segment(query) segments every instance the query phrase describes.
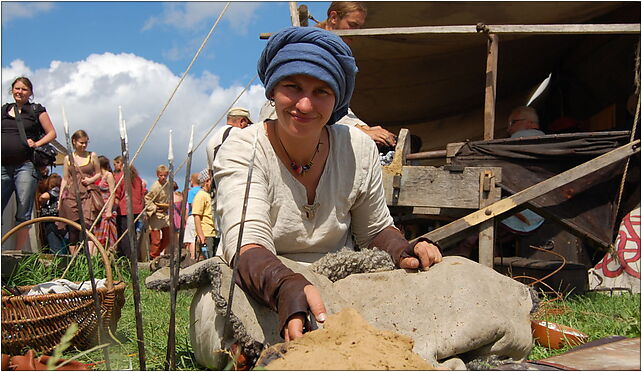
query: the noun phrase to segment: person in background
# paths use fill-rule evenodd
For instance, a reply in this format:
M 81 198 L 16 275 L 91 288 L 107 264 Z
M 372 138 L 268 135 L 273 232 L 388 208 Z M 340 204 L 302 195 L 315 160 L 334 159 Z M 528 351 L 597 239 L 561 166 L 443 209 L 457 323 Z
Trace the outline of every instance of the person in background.
M 73 133 L 71 140 L 74 149 L 73 154 L 74 166 L 70 161 L 69 155 L 65 156 L 62 181 L 60 193 L 61 197 L 59 205 L 59 216 L 81 224 L 79 209 L 76 200 L 76 193 L 80 193 L 81 205 L 85 225 L 88 230 L 92 225 L 102 207 L 96 204 L 97 200 L 103 201 L 100 191 L 95 181 L 101 177 L 100 165 L 96 153 L 87 151 L 90 136 L 82 129 Z M 78 229 L 72 228 L 61 222 L 56 222 L 59 229 L 67 228 L 69 235 L 69 249 L 71 254 L 75 253 L 80 236 Z M 72 174 L 75 176 L 78 185 L 74 184 Z
M 516 138 L 538 136 L 546 135 L 540 128 L 538 114 L 534 108 L 527 106 L 519 106 L 511 112 L 508 118 L 508 124 L 507 131 L 511 138 Z
M 230 134 L 236 131 L 247 127 L 252 124 L 249 110 L 242 107 L 234 107 L 228 111 L 227 118 L 227 125 L 218 129 L 208 141 L 206 148 L 206 152 L 208 161 L 208 166 L 211 166 L 217 150 Z
M 159 165 L 156 170 L 157 180 L 151 187 L 149 191 L 145 196 L 145 211 L 147 215 L 150 231 L 150 257 L 153 259 L 161 255 L 168 245 L 170 238 L 169 205 L 169 196 L 172 191 L 167 180 L 169 172 L 165 165 Z
M 188 192 L 187 203 L 187 216 L 184 236 L 183 241 L 184 247 L 192 259 L 196 260 L 198 256 L 195 247 L 196 237 L 196 233 L 193 215 L 191 213 L 192 204 L 196 195 L 201 188 L 199 181 L 199 173 L 193 173 L 190 177 L 190 188 Z
M 171 229 L 175 236 L 175 240 L 178 245 L 180 229 L 182 224 L 181 213 L 181 207 L 184 198 L 182 193 L 179 189 L 178 183 L 174 182 L 173 189 L 172 225 L 172 229 Z M 169 247 L 172 249 L 174 247 Z M 187 210 L 187 204 L 186 207 Z
M 117 155 L 113 160 L 114 169 L 113 170 L 113 175 L 116 183 L 118 182 L 123 175 L 123 159 L 121 155 Z
M 112 247 L 117 239 L 116 218 L 117 214 L 114 201 L 115 196 L 110 198 L 111 194 L 115 194 L 115 180 L 111 170 L 110 162 L 108 158 L 102 155 L 98 157 L 101 170 L 101 175 L 98 181 L 98 187 L 101 193 L 104 202 L 106 206 L 103 211 L 100 222 L 94 232 L 95 236 L 105 249 L 116 249 L 116 247 Z
M 134 221 L 144 209 L 146 190 L 135 166 L 130 165 L 132 189 L 132 209 Z M 125 183 L 124 180 L 118 186 L 115 191 L 116 196 L 114 202 L 116 206 L 117 214 L 116 223 L 117 221 L 117 232 L 119 237 L 123 235 L 128 228 L 127 213 L 127 205 L 125 191 Z M 119 256 L 128 257 L 131 261 L 131 250 L 128 236 L 123 236 L 118 245 L 118 252 Z M 115 182 L 117 183 L 123 175 L 122 168 L 122 158 L 119 156 L 114 159 L 114 168 L 122 171 L 115 173 Z M 136 230 L 139 231 L 143 221 L 136 221 Z
M 341 30 L 358 29 L 362 28 L 365 23 L 367 15 L 367 8 L 365 4 L 361 2 L 345 1 L 336 1 L 331 3 L 327 11 L 327 19 L 315 26 L 329 31 L 336 30 Z M 361 120 L 348 108 L 347 114 L 338 120 L 337 123 L 356 127 L 365 133 L 386 153 L 385 149 L 395 148 L 396 143 L 396 139 L 395 135 L 380 126 L 370 126 Z M 269 119 L 276 120 L 276 114 L 275 109 L 268 100 L 261 109 L 259 118 L 259 122 Z M 348 45 L 351 42 L 351 38 L 341 37 Z
M 27 77 L 18 77 L 12 82 L 10 92 L 15 102 L 2 105 L 1 136 L 1 209 L 3 213 L 11 197 L 15 194 L 16 202 L 15 222 L 18 224 L 30 220 L 32 216 L 37 180 L 41 177 L 41 173 L 35 168 L 31 160 L 34 148 L 47 144 L 56 138 L 56 131 L 44 106 L 29 101 L 33 95 L 33 85 Z M 15 232 L 15 250 L 22 250 L 27 240 L 30 226 Z M 27 138 L 26 144 L 22 139 L 18 125 L 17 116 L 19 116 Z M 45 133 L 41 138 L 40 133 Z
M 210 190 L 212 183 L 209 169 L 204 169 L 199 174 L 199 181 L 201 188 L 194 199 L 191 212 L 194 217 L 194 222 L 197 235 L 197 242 L 205 259 L 216 256 L 216 248 L 218 244 L 217 232 L 214 223 L 212 211 L 212 199 L 210 195 Z
M 61 183 L 62 179 L 60 175 L 56 173 L 52 173 L 47 179 L 43 180 L 44 189 L 39 196 L 39 217 L 58 216 L 58 206 Z M 64 240 L 65 231 L 58 229 L 54 221 L 46 221 L 42 223 L 42 227 L 50 252 L 54 254 L 67 254 L 67 249 Z

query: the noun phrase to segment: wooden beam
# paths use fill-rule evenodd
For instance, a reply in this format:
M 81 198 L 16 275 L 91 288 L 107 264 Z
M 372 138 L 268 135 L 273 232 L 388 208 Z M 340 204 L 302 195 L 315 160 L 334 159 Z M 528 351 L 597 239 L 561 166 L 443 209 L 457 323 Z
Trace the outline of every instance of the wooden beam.
M 297 3 L 293 1 L 289 1 L 289 8 L 291 19 L 292 26 L 300 27 L 300 24 L 297 7 Z
M 408 154 L 406 157 L 407 160 L 431 159 L 438 158 L 446 158 L 447 154 L 447 150 L 433 150 L 435 151 L 420 152 Z
M 640 23 L 634 24 L 556 24 L 546 25 L 542 24 L 538 25 L 484 25 L 486 31 L 495 34 L 527 34 L 531 35 L 540 34 L 640 34 Z M 333 30 L 338 36 L 376 36 L 399 35 L 434 34 L 479 34 L 477 25 L 456 25 L 452 26 L 430 26 L 408 27 L 374 28 L 369 28 L 350 30 Z M 259 39 L 268 39 L 272 33 L 260 33 Z
M 495 111 L 497 76 L 498 54 L 498 46 L 499 40 L 498 36 L 494 34 L 488 35 L 487 50 L 486 73 L 485 93 L 484 116 L 484 140 L 490 140 L 494 139 Z
M 640 34 L 640 23 L 635 24 L 554 24 L 524 25 L 483 25 L 485 32 L 496 34 Z M 341 36 L 374 36 L 397 35 L 428 34 L 479 34 L 478 25 L 455 25 L 453 26 L 430 26 L 408 27 L 374 28 L 369 28 L 349 30 L 338 30 L 332 31 Z
M 489 206 L 479 210 L 421 236 L 438 242 L 441 240 L 507 212 L 522 204 L 547 193 L 557 188 L 605 167 L 616 162 L 627 158 L 634 154 L 639 153 L 640 149 L 640 140 L 636 140 L 568 170 L 545 180 L 521 191 L 509 197 L 496 202 Z M 411 243 L 415 242 L 419 237 L 412 240 Z

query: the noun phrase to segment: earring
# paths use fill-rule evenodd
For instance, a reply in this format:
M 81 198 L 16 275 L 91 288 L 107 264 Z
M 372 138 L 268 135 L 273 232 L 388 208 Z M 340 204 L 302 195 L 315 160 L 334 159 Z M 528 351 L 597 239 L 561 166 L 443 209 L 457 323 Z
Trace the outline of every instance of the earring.
M 269 104 L 271 107 L 275 107 L 275 103 L 273 98 L 272 98 L 270 99 L 269 100 Z

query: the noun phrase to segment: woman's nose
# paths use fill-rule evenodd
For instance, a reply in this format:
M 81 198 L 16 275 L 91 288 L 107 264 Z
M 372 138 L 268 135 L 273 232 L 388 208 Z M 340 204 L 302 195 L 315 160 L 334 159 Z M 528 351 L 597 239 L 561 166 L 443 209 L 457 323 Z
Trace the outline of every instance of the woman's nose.
M 296 105 L 296 107 L 299 111 L 307 113 L 308 112 L 312 111 L 313 106 L 312 101 L 309 96 L 305 95 L 304 95 L 299 98 L 299 99 Z

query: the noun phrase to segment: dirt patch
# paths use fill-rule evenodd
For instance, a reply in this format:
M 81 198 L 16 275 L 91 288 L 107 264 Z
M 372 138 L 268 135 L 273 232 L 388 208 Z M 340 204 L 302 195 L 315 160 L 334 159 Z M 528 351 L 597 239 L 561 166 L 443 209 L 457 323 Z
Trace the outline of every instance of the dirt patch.
M 359 315 L 355 309 L 347 308 L 338 313 L 328 316 L 323 328 L 306 334 L 300 339 L 287 343 L 277 344 L 265 350 L 257 362 L 257 366 L 263 366 L 269 370 L 434 370 L 435 368 L 418 355 L 412 352 L 413 340 L 408 337 L 387 331 L 379 330 L 371 326 Z

